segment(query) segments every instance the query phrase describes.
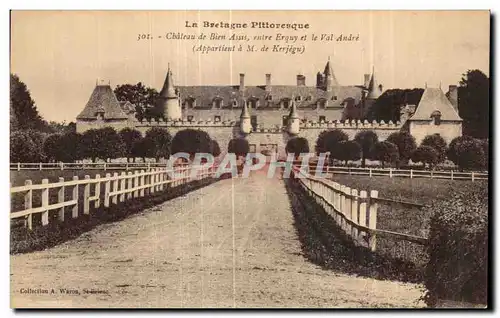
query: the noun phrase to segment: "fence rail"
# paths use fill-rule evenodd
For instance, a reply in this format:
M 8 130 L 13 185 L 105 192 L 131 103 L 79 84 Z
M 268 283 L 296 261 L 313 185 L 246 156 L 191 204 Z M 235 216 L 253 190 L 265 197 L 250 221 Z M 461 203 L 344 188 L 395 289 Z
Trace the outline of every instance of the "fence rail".
M 66 163 L 60 162 L 58 163 L 10 163 L 10 170 L 18 171 L 25 170 L 105 170 L 124 170 L 128 171 L 129 170 L 140 169 L 149 170 L 153 168 L 167 168 L 167 163 L 110 163 L 106 162 L 98 163 Z
M 323 169 L 324 173 L 337 174 L 357 175 L 373 177 L 376 176 L 387 176 L 391 178 L 399 177 L 412 179 L 417 178 L 443 179 L 450 180 L 469 180 L 473 181 L 480 180 L 488 180 L 488 172 L 461 172 L 452 170 L 448 171 L 420 170 L 415 170 L 411 169 L 407 170 L 403 169 L 396 169 L 388 168 L 384 169 L 380 168 L 360 168 L 350 167 L 328 166 Z M 311 173 L 316 172 L 316 166 L 311 164 Z
M 174 188 L 185 184 L 190 180 L 200 180 L 215 176 L 215 167 L 208 168 L 200 166 L 180 166 L 171 171 L 164 168 L 152 168 L 148 171 L 140 170 L 125 172 L 108 173 L 102 178 L 98 173 L 93 180 L 87 175 L 81 180 L 76 176 L 69 182 L 60 177 L 58 182 L 49 183 L 48 179 L 43 179 L 41 184 L 32 184 L 32 180 L 26 180 L 25 185 L 10 188 L 10 194 L 24 193 L 24 210 L 10 212 L 11 220 L 24 218 L 26 228 L 33 230 L 33 215 L 41 213 L 41 223 L 43 227 L 50 223 L 49 212 L 55 210 L 59 211 L 57 217 L 60 222 L 65 220 L 65 208 L 71 207 L 71 218 L 77 218 L 80 210 L 86 215 L 90 214 L 90 204 L 94 202 L 94 208 L 99 208 L 101 204 L 105 207 L 134 198 L 144 197 L 160 191 L 164 191 L 167 187 Z M 34 191 L 41 191 L 41 205 L 33 208 L 33 197 Z M 58 202 L 50 203 L 50 189 L 57 189 L 57 197 L 52 200 Z M 68 187 L 71 191 L 70 198 L 66 199 Z M 168 178 L 173 171 L 176 178 Z M 83 196 L 79 195 L 79 190 L 83 190 Z
M 369 192 L 362 190 L 353 189 L 327 179 L 315 177 L 303 171 L 298 167 L 294 167 L 293 172 L 294 179 L 317 203 L 321 205 L 326 212 L 331 215 L 339 227 L 348 235 L 352 238 L 355 243 L 362 245 L 367 244 L 372 251 L 376 251 L 377 236 L 385 237 L 398 240 L 402 240 L 424 245 L 427 244 L 427 238 L 408 234 L 379 229 L 377 227 L 377 213 L 379 204 L 394 203 L 422 207 L 422 205 L 407 202 L 390 200 L 378 197 L 378 191 L 372 190 Z

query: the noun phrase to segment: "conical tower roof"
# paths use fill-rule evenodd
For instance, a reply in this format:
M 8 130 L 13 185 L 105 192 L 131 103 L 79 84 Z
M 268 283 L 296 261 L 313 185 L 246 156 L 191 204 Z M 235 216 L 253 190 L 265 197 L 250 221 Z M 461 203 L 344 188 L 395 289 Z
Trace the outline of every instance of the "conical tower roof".
M 323 73 L 325 77 L 331 77 L 331 85 L 334 86 L 338 86 L 339 84 L 336 78 L 332 68 L 331 66 L 330 59 L 328 59 L 327 64 L 326 62 L 325 68 Z
M 292 106 L 290 111 L 289 116 L 290 119 L 294 119 L 299 118 L 296 107 L 296 105 L 295 101 L 292 101 Z
M 250 114 L 248 109 L 247 102 L 245 101 L 243 101 L 243 106 L 242 111 L 240 117 L 241 118 L 250 118 Z
M 162 89 L 160 93 L 160 96 L 164 98 L 175 98 L 177 97 L 175 91 L 173 77 L 173 76 L 169 66 L 168 69 L 164 84 Z
M 367 98 L 370 99 L 377 99 L 381 94 L 380 88 L 375 76 L 374 68 L 373 66 L 371 76 L 368 87 L 368 91 Z

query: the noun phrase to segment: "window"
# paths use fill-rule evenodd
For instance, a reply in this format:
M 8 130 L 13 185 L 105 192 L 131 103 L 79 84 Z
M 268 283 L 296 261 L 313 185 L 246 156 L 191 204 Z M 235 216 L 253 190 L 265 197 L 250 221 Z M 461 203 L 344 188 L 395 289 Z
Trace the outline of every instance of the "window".
M 191 97 L 189 97 L 185 100 L 185 104 L 184 102 L 186 108 L 194 108 L 195 104 L 195 98 Z
M 218 97 L 216 97 L 215 99 L 214 97 L 213 103 L 213 107 L 220 109 L 222 107 L 223 103 L 223 102 L 222 98 Z
M 214 116 L 214 121 L 216 122 L 220 122 L 221 120 L 221 116 Z
M 251 124 L 254 131 L 256 130 L 257 126 L 257 117 L 256 115 L 252 115 L 251 118 Z
M 324 116 L 319 116 L 319 122 L 321 123 L 322 122 L 326 122 L 326 117 Z
M 440 125 L 441 121 L 441 112 L 437 110 L 435 111 L 431 114 L 431 118 L 435 119 L 434 120 L 434 124 L 436 125 Z
M 288 116 L 284 115 L 282 117 L 282 126 L 285 127 L 288 125 Z
M 320 99 L 319 101 L 318 99 L 317 106 L 318 107 L 323 109 L 326 108 L 326 100 L 324 99 Z
M 234 107 L 238 106 L 238 102 L 235 100 L 233 100 L 232 105 Z
M 267 95 L 266 98 L 267 101 L 271 101 L 272 99 L 272 95 Z
M 312 100 L 312 96 L 310 95 L 306 97 L 306 101 L 311 101 Z
M 335 101 L 338 99 L 337 96 L 332 96 L 332 100 L 336 100 Z
M 258 103 L 258 99 L 252 98 L 253 99 L 249 99 L 249 102 L 250 108 L 255 109 L 257 108 Z
M 302 99 L 302 97 L 300 96 L 296 96 L 295 99 L 295 101 L 301 101 Z
M 193 121 L 193 117 L 194 116 L 191 115 L 187 116 L 187 118 L 188 122 L 192 122 Z
M 290 105 L 290 99 L 283 99 L 282 102 L 283 107 L 286 109 L 288 109 Z

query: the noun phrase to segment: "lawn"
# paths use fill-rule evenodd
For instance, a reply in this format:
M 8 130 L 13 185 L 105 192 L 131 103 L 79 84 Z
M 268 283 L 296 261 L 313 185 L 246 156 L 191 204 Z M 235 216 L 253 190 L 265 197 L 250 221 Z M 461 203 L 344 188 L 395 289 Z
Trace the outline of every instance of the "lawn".
M 115 172 L 121 173 L 121 170 L 95 170 L 90 170 L 32 170 L 10 171 L 10 180 L 11 186 L 20 186 L 24 185 L 25 180 L 32 180 L 32 184 L 40 184 L 43 178 L 47 178 L 50 183 L 59 181 L 59 177 L 63 177 L 67 181 L 72 180 L 73 176 L 78 176 L 81 180 L 88 174 L 91 178 L 95 178 L 95 175 L 98 174 L 102 177 L 109 173 L 113 174 Z
M 484 187 L 487 192 L 488 181 L 465 181 L 434 179 L 420 179 L 398 178 L 338 175 L 334 175 L 332 179 L 341 184 L 360 190 L 379 190 L 379 197 L 384 198 L 414 202 L 428 206 L 437 200 L 449 199 L 459 194 L 468 194 L 473 188 Z M 429 222 L 432 215 L 428 208 L 412 208 L 404 207 L 398 204 L 379 204 L 377 223 L 377 228 L 403 233 L 427 237 L 429 233 Z M 386 253 L 392 256 L 399 257 L 412 261 L 418 266 L 426 265 L 427 259 L 427 254 L 423 246 L 413 243 L 385 238 L 378 238 L 377 249 L 380 253 Z

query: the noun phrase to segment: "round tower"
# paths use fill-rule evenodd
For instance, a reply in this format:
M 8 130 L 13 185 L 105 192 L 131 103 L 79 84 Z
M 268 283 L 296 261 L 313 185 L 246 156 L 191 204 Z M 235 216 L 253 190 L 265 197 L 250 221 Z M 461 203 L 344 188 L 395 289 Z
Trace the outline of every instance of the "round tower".
M 297 112 L 296 107 L 295 101 L 292 101 L 292 106 L 288 119 L 288 133 L 292 135 L 298 135 L 300 131 L 300 119 Z
M 240 116 L 240 129 L 241 133 L 246 135 L 251 133 L 250 132 L 252 131 L 251 118 L 247 105 L 247 100 L 243 101 L 243 107 L 242 112 Z
M 167 120 L 180 120 L 182 117 L 182 113 L 179 100 L 174 87 L 173 76 L 169 66 L 166 77 L 166 78 L 162 89 L 159 96 L 160 106 L 163 112 L 163 117 Z

